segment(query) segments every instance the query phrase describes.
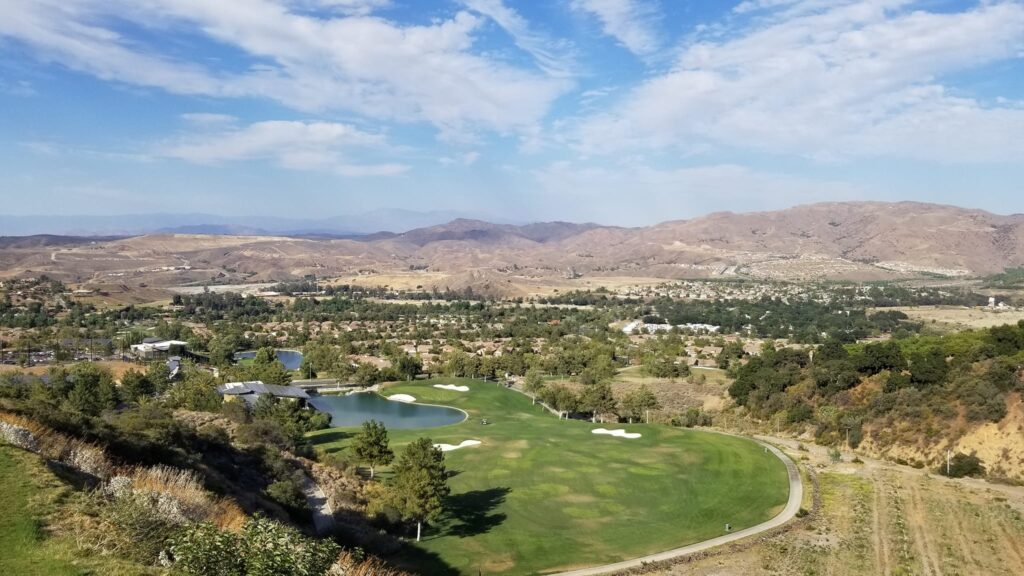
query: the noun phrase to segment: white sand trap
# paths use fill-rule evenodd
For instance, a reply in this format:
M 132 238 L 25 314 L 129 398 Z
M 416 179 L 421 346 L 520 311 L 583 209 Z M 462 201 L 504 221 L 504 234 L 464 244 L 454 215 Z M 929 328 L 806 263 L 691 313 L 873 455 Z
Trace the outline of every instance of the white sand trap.
M 602 428 L 598 428 L 591 431 L 595 434 L 601 434 L 624 438 L 629 439 L 634 439 L 642 437 L 640 433 L 629 433 L 622 429 L 609 430 Z
M 461 444 L 455 445 L 441 443 L 439 444 L 435 444 L 432 446 L 439 448 L 443 452 L 447 452 L 471 446 L 480 445 L 482 441 L 476 440 L 465 440 L 460 443 Z
M 437 384 L 432 386 L 435 388 L 454 391 L 461 392 L 467 392 L 470 390 L 468 386 L 457 385 L 443 384 Z
M 397 394 L 386 397 L 389 400 L 401 402 L 415 402 L 416 398 L 410 395 L 406 394 Z

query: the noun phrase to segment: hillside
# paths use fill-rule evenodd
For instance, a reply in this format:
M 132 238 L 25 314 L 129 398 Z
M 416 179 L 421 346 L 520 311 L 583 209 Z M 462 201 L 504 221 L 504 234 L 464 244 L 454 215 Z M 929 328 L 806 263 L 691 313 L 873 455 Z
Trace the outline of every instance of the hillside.
M 357 238 L 262 236 L 216 236 L 192 234 L 161 234 L 122 238 L 7 239 L 0 244 L 0 276 L 47 274 L 69 282 L 165 286 L 211 283 L 243 283 L 280 280 L 315 274 L 324 278 L 427 270 L 435 275 L 421 284 L 427 288 L 478 286 L 476 278 L 482 277 L 493 292 L 514 296 L 513 285 L 536 279 L 638 277 L 671 279 L 733 276 L 795 280 L 828 278 L 866 280 L 934 275 L 961 276 L 992 273 L 1024 263 L 1024 215 L 1001 216 L 982 211 L 920 203 L 857 202 L 812 204 L 774 212 L 744 213 L 717 213 L 689 220 L 667 222 L 642 229 L 556 222 L 518 226 L 463 219 L 397 234 L 381 234 Z

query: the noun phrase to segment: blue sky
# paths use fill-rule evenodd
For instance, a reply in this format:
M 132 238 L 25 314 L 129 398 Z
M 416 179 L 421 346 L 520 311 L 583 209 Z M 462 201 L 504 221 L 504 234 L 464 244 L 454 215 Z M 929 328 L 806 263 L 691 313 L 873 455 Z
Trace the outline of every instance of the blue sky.
M 503 220 L 566 220 L 638 225 L 726 210 L 749 211 L 831 200 L 921 200 L 981 208 L 1000 213 L 1024 212 L 1024 1 L 868 0 L 553 0 L 549 2 L 481 0 L 0 0 L 0 196 L 5 214 L 120 214 L 166 212 L 322 217 L 381 209 L 452 210 Z

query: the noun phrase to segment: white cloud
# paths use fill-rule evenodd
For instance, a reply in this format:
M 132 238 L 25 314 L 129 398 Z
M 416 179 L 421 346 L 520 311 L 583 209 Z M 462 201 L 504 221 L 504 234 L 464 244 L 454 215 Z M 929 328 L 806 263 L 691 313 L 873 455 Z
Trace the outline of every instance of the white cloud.
M 572 53 L 574 49 L 567 41 L 554 39 L 532 29 L 529 23 L 519 13 L 505 5 L 502 0 L 460 0 L 466 7 L 489 18 L 505 30 L 513 39 L 518 47 L 531 55 L 546 73 L 555 77 L 566 78 L 574 75 L 575 62 Z
M 454 156 L 444 156 L 439 159 L 439 163 L 446 166 L 451 166 L 455 165 L 468 166 L 474 165 L 480 157 L 480 153 L 476 151 L 471 151 L 466 153 Z
M 226 97 L 262 96 L 302 111 L 350 111 L 373 119 L 430 123 L 446 133 L 484 129 L 510 133 L 540 122 L 554 99 L 571 87 L 571 82 L 510 65 L 492 57 L 472 52 L 480 19 L 465 11 L 427 25 L 401 25 L 371 16 L 325 16 L 296 12 L 282 0 L 234 0 L 225 3 L 202 0 L 37 0 L 33 2 L 0 2 L 0 36 L 18 40 L 38 57 L 104 79 L 181 94 Z M 115 22 L 128 21 L 157 33 L 197 34 L 245 53 L 252 62 L 249 68 L 232 67 L 217 60 L 188 61 L 161 53 L 159 42 L 149 45 L 118 35 Z M 380 3 L 342 3 L 369 7 Z
M 349 125 L 325 122 L 266 121 L 254 123 L 243 128 L 232 128 L 214 133 L 205 132 L 188 135 L 160 147 L 159 155 L 200 164 L 213 165 L 231 161 L 268 160 L 288 169 L 329 171 L 348 176 L 373 176 L 399 174 L 408 170 L 408 166 L 392 163 L 362 165 L 353 163 L 347 159 L 351 148 L 381 147 L 385 142 L 382 136 L 361 131 Z
M 822 158 L 853 156 L 896 156 L 955 162 L 1024 160 L 1024 141 L 1013 136 L 1024 132 L 1024 110 L 1014 102 L 986 102 L 952 94 L 939 82 L 944 76 L 1019 56 L 1024 48 L 1024 5 L 1017 2 L 988 2 L 959 13 L 936 13 L 903 10 L 906 0 L 831 3 L 823 9 L 820 2 L 768 2 L 757 3 L 763 8 L 781 4 L 787 16 L 745 29 L 724 39 L 699 41 L 686 46 L 673 70 L 641 84 L 616 109 L 583 119 L 575 133 L 576 142 L 587 152 L 612 152 L 624 149 L 673 147 L 687 151 L 709 146 L 760 150 Z
M 572 0 L 571 7 L 578 12 L 588 13 L 594 16 L 601 22 L 604 34 L 614 38 L 629 51 L 638 55 L 648 55 L 658 50 L 661 44 L 657 30 L 658 14 L 656 7 L 648 0 Z
M 186 113 L 179 115 L 184 121 L 197 126 L 223 126 L 228 124 L 232 124 L 238 119 L 234 116 L 225 114 L 195 112 L 197 113 Z
M 722 210 L 746 211 L 783 208 L 796 204 L 827 200 L 860 198 L 865 194 L 860 188 L 848 183 L 757 171 L 736 164 L 722 164 L 673 169 L 654 168 L 638 161 L 625 161 L 613 166 L 555 162 L 533 173 L 539 187 L 538 193 L 550 202 L 562 202 L 562 212 L 574 214 L 574 218 L 639 225 Z
M 311 9 L 324 9 L 347 15 L 359 15 L 363 16 L 368 15 L 380 9 L 390 7 L 392 4 L 391 0 L 291 0 L 290 4 L 298 8 Z

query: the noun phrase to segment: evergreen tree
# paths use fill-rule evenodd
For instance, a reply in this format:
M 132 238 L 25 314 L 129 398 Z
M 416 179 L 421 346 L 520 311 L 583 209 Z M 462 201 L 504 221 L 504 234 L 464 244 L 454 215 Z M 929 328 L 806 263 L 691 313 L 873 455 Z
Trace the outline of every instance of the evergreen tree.
M 352 450 L 358 461 L 369 463 L 372 480 L 374 476 L 375 466 L 391 464 L 395 456 L 389 446 L 387 431 L 384 424 L 373 420 L 363 423 L 361 432 L 355 436 L 352 446 Z
M 389 490 L 390 502 L 405 521 L 417 523 L 417 542 L 421 537 L 423 522 L 437 521 L 443 510 L 443 502 L 450 492 L 447 482 L 447 473 L 444 462 L 444 456 L 440 449 L 434 447 L 430 438 L 419 438 L 406 447 L 394 468 L 394 478 Z

